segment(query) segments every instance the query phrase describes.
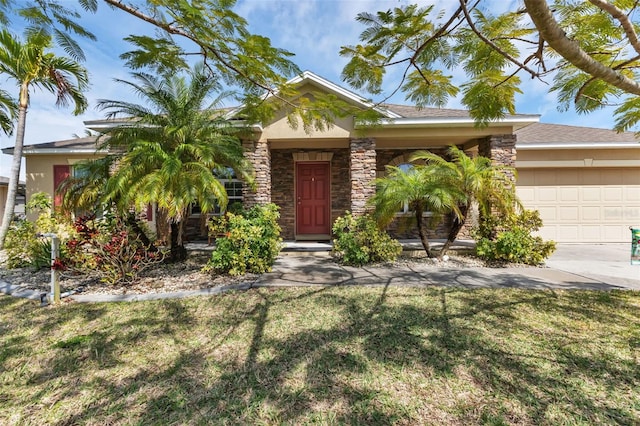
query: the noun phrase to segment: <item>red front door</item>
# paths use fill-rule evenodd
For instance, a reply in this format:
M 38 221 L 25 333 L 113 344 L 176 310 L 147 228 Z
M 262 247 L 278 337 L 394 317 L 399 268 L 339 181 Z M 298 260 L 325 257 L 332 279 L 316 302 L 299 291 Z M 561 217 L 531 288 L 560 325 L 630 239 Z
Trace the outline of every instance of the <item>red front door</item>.
M 61 207 L 64 195 L 64 194 L 57 192 L 61 182 L 70 176 L 70 165 L 53 165 L 54 183 L 54 207 Z
M 300 162 L 296 164 L 296 200 L 297 204 L 296 213 L 296 233 L 299 235 L 330 235 L 330 166 L 328 162 L 316 163 Z

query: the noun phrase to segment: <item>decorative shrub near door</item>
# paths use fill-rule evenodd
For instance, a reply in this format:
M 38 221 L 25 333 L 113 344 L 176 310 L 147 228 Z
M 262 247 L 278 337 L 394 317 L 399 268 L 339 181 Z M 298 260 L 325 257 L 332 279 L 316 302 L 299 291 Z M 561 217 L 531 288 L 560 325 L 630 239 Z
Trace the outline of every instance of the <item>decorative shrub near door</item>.
M 213 271 L 235 275 L 242 275 L 246 273 L 260 273 L 269 272 L 279 253 L 282 246 L 281 229 L 278 223 L 279 215 L 279 207 L 274 204 L 270 203 L 265 205 L 256 206 L 248 210 L 241 210 L 237 213 L 227 212 L 222 216 L 212 219 L 210 225 L 210 234 L 219 236 L 216 240 L 216 247 L 204 271 Z
M 334 237 L 333 242 L 333 254 L 342 262 L 349 265 L 360 266 L 371 263 L 390 261 L 395 261 L 402 250 L 400 243 L 378 228 L 375 220 L 368 215 L 355 217 L 348 211 L 342 216 L 337 218 L 333 226 Z

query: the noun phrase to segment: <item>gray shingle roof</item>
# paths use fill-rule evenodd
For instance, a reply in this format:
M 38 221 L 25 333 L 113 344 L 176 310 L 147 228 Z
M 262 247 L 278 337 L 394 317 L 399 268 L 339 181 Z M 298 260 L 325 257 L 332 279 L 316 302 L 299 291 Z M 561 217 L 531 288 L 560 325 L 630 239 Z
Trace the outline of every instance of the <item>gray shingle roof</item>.
M 55 148 L 80 149 L 87 149 L 96 148 L 97 137 L 93 136 L 89 137 L 76 138 L 67 140 L 49 142 L 45 143 L 29 145 L 25 145 L 25 148 L 30 147 L 37 147 L 42 149 Z
M 535 123 L 515 131 L 518 145 L 537 144 L 541 143 L 558 144 L 565 144 L 569 145 L 591 143 L 615 143 L 640 142 L 633 132 L 618 133 L 612 130 L 596 128 L 544 123 Z
M 467 110 L 457 109 L 434 108 L 432 107 L 418 108 L 414 106 L 394 104 L 383 104 L 381 106 L 405 118 L 422 118 L 433 117 L 437 118 L 439 117 L 444 118 L 448 117 L 465 118 L 470 118 L 469 112 Z
M 27 153 L 32 150 L 49 150 L 53 149 L 76 150 L 93 150 L 97 149 L 97 137 L 94 136 L 77 138 L 59 141 L 55 141 L 35 144 L 29 144 L 24 146 L 24 151 Z M 2 152 L 6 154 L 13 154 L 13 146 L 2 148 Z
M 453 109 L 443 108 L 427 107 L 419 108 L 415 106 L 394 104 L 382 104 L 381 106 L 405 118 L 472 118 L 468 110 L 462 109 Z M 528 114 L 515 114 L 510 117 L 532 117 Z

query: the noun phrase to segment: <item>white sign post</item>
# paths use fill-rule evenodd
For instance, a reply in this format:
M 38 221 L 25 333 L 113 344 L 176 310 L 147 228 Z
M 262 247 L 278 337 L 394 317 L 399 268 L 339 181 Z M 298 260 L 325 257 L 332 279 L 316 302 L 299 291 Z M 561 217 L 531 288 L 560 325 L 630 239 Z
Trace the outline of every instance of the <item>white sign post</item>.
M 55 262 L 59 255 L 60 242 L 59 238 L 56 234 L 52 233 L 47 233 L 45 234 L 41 234 L 45 237 L 51 238 L 51 285 L 50 292 L 48 296 L 48 300 L 50 304 L 59 304 L 61 295 L 60 292 L 59 277 L 59 273 L 55 266 Z

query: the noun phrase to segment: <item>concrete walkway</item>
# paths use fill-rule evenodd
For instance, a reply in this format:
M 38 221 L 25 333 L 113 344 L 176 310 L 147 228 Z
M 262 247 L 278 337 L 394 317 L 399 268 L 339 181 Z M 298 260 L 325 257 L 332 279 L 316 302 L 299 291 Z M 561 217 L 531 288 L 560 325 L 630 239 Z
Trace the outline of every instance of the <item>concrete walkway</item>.
M 283 252 L 276 261 L 272 272 L 260 276 L 255 282 L 208 289 L 166 293 L 116 295 L 76 294 L 70 296 L 74 301 L 81 302 L 137 301 L 219 294 L 231 290 L 242 290 L 258 287 L 335 286 L 361 285 L 376 286 L 392 285 L 421 287 L 428 286 L 451 286 L 467 288 L 579 289 L 592 290 L 640 290 L 640 265 L 630 265 L 628 244 L 579 245 L 559 244 L 557 250 L 544 267 L 487 268 L 479 267 L 466 268 L 446 267 L 434 268 L 424 264 L 416 263 L 391 267 L 377 266 L 358 268 L 339 265 L 332 260 L 325 246 L 298 247 L 294 252 Z M 0 282 L 0 292 L 39 300 L 39 294 L 21 291 L 20 287 Z
M 362 285 L 456 286 L 470 288 L 520 288 L 543 289 L 587 289 L 600 290 L 629 289 L 640 290 L 640 276 L 637 280 L 612 276 L 600 276 L 585 274 L 578 274 L 552 267 L 544 268 L 526 267 L 504 268 L 450 268 L 444 267 L 436 268 L 420 264 L 397 266 L 392 268 L 379 266 L 358 268 L 339 265 L 332 261 L 328 255 L 315 255 L 313 256 L 282 256 L 277 260 L 272 272 L 261 276 L 253 286 L 274 286 L 333 285 L 337 286 Z

